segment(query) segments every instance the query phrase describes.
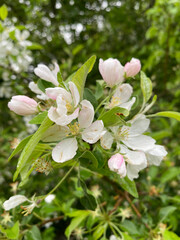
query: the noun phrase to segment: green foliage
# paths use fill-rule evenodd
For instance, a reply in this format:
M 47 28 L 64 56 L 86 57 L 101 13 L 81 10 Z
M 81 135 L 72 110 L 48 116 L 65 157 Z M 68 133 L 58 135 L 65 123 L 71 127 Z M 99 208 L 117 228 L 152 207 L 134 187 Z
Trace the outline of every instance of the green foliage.
M 3 21 L 4 20 L 7 18 L 8 12 L 6 5 L 2 5 L 0 8 L 0 17 Z

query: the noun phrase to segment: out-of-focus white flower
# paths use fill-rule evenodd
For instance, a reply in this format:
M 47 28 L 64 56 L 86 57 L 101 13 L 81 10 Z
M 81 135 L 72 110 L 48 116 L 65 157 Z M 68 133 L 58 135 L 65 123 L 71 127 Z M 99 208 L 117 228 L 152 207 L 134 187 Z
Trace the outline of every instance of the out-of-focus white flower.
M 126 167 L 124 159 L 122 155 L 118 153 L 114 155 L 108 160 L 108 165 L 111 171 L 117 172 L 120 176 L 122 178 L 126 176 Z
M 76 152 L 78 148 L 78 144 L 76 138 L 67 138 L 56 145 L 54 149 L 52 151 L 52 157 L 55 162 L 62 163 L 72 159 L 76 154 Z
M 55 198 L 55 195 L 53 194 L 49 194 L 45 199 L 46 204 L 47 203 L 51 203 Z
M 47 96 L 55 100 L 56 98 L 57 107 L 51 107 L 48 112 L 48 115 L 50 119 L 58 125 L 62 126 L 66 126 L 68 124 L 73 120 L 77 118 L 79 113 L 79 108 L 77 108 L 80 98 L 78 90 L 76 86 L 73 82 L 69 82 L 69 85 L 71 93 L 62 88 L 47 88 L 46 91 Z
M 30 82 L 29 85 L 29 89 L 30 87 L 31 91 L 37 94 L 37 98 L 43 100 L 48 100 L 49 98 L 47 95 L 38 88 L 37 84 L 33 83 L 35 82 Z
M 19 44 L 24 47 L 31 46 L 32 44 L 30 41 L 26 40 L 29 36 L 30 35 L 29 31 L 25 30 L 21 32 L 19 29 L 16 29 L 15 32 L 15 36 Z
M 11 100 L 8 104 L 8 106 L 10 109 L 10 110 L 15 112 L 16 114 L 24 116 L 29 115 L 30 115 L 34 114 L 38 112 L 37 106 L 38 106 L 37 102 L 33 99 L 23 95 L 16 95 L 18 96 L 13 96 Z
M 60 85 L 59 84 L 57 78 L 57 74 L 59 71 L 59 67 L 57 63 L 54 63 L 55 67 L 54 70 L 51 71 L 46 65 L 42 64 L 38 64 L 38 66 L 34 69 L 34 73 L 39 77 L 44 80 L 52 83 L 56 86 Z
M 131 61 L 126 63 L 124 67 L 125 76 L 128 77 L 133 77 L 138 74 L 141 68 L 141 64 L 139 59 L 133 58 L 132 57 Z
M 110 88 L 118 84 L 123 82 L 124 78 L 124 68 L 121 64 L 117 59 L 110 58 L 104 61 L 101 59 L 100 58 L 99 65 L 99 70 L 104 80 Z
M 112 108 L 116 106 L 124 108 L 128 110 L 129 111 L 134 103 L 136 99 L 134 96 L 130 101 L 128 101 L 130 98 L 132 94 L 133 90 L 130 84 L 123 84 L 119 86 L 112 97 L 110 104 L 109 103 L 108 108 Z
M 164 157 L 167 155 L 167 151 L 165 150 L 164 146 L 158 145 L 154 145 L 154 147 L 146 152 L 146 155 L 148 163 L 151 165 L 159 166 Z
M 10 211 L 9 210 L 14 208 L 22 203 L 26 201 L 29 201 L 25 196 L 21 195 L 16 195 L 11 197 L 3 203 L 3 207 L 6 211 Z

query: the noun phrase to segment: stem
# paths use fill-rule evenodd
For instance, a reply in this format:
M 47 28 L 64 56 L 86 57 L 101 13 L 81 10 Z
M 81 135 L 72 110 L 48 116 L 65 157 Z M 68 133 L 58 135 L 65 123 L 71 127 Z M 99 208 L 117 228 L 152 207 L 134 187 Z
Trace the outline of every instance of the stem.
M 74 164 L 65 175 L 58 183 L 49 193 L 44 196 L 41 200 L 43 200 L 49 195 L 53 193 L 62 183 L 64 181 L 74 168 L 77 163 L 76 161 Z
M 38 213 L 33 212 L 33 215 L 42 221 L 44 221 L 44 218 L 43 218 L 37 214 Z

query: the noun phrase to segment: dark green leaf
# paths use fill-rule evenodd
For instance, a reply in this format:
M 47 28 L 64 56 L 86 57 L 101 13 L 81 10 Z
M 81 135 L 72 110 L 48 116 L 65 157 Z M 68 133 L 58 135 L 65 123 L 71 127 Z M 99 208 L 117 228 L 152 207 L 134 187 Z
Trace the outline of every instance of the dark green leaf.
M 45 93 L 45 89 L 47 88 L 51 88 L 55 87 L 54 84 L 51 83 L 43 80 L 39 79 L 37 83 L 38 87 L 41 91 Z
M 98 105 L 97 101 L 93 93 L 90 89 L 86 88 L 84 90 L 83 99 L 85 99 L 89 101 L 90 101 L 94 108 L 96 108 Z

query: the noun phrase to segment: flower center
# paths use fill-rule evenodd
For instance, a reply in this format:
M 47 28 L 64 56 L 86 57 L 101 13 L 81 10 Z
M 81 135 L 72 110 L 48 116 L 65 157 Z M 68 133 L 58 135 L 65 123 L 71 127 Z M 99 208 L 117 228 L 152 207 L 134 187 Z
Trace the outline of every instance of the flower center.
M 74 112 L 73 111 L 73 107 L 71 103 L 66 100 L 66 106 L 68 113 Z
M 119 139 L 122 140 L 128 140 L 129 136 L 129 128 L 122 128 L 124 129 L 121 128 L 118 132 L 117 134 Z
M 76 122 L 73 124 L 69 124 L 68 126 L 72 135 L 78 135 L 80 129 L 79 125 L 80 124 Z
M 121 98 L 117 97 L 112 96 L 111 101 L 109 105 L 109 108 L 112 108 L 120 104 L 120 99 Z

